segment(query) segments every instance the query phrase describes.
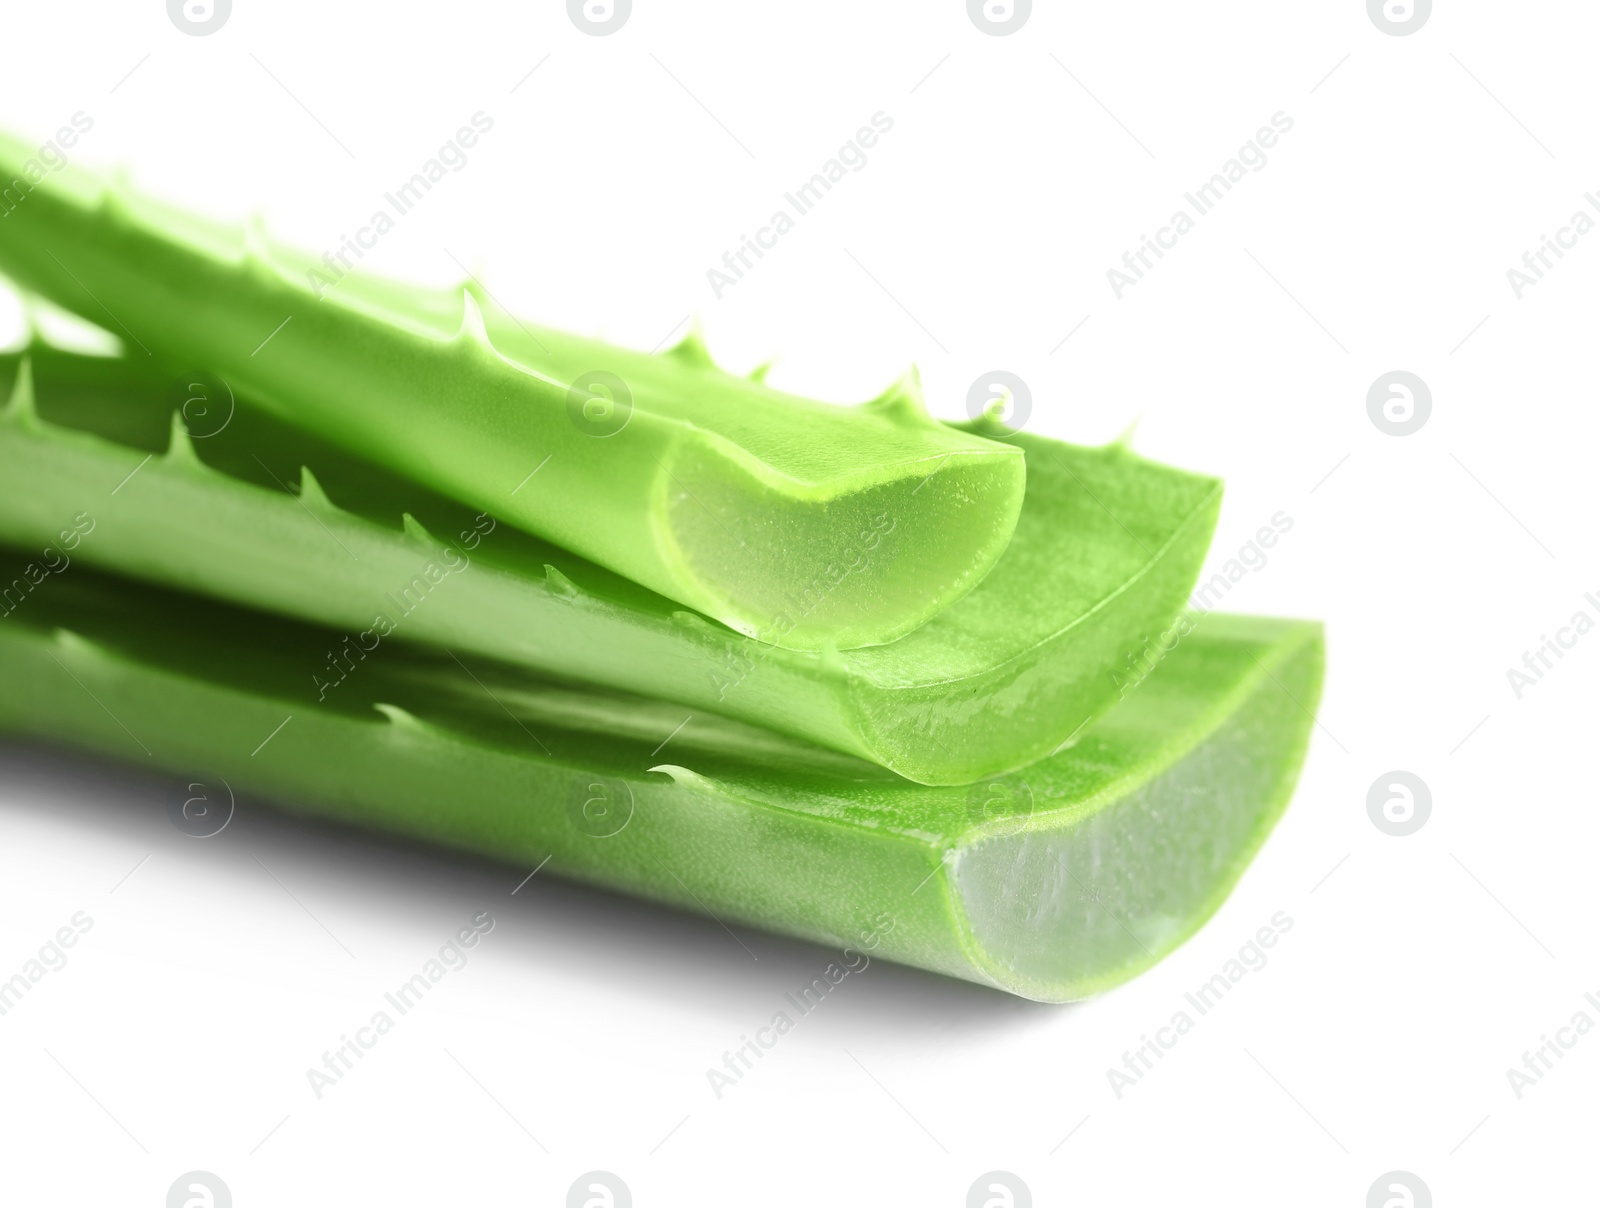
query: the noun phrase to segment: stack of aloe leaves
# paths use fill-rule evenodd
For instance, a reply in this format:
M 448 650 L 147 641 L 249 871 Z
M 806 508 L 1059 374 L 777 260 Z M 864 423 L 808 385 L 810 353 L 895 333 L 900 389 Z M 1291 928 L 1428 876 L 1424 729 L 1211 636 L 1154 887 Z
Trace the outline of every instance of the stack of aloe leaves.
M 0 220 L 0 265 L 40 321 L 0 359 L 0 730 L 129 760 L 320 815 L 422 838 L 735 921 L 858 950 L 1047 1001 L 1078 999 L 1134 976 L 1192 934 L 1224 899 L 1286 806 L 1303 758 L 1322 681 L 1322 628 L 1307 622 L 1185 612 L 1218 518 L 1220 482 L 1142 459 L 1122 444 L 1085 448 L 979 421 L 946 424 L 929 417 L 914 373 L 860 407 L 817 403 L 718 368 L 697 336 L 650 355 L 532 325 L 504 312 L 478 283 L 438 292 L 347 274 L 330 287 L 321 262 L 168 209 L 73 167 L 35 180 Z M 59 307 L 117 336 L 121 351 L 88 356 L 44 335 Z M 0 180 L 24 174 L 27 151 L 0 139 Z

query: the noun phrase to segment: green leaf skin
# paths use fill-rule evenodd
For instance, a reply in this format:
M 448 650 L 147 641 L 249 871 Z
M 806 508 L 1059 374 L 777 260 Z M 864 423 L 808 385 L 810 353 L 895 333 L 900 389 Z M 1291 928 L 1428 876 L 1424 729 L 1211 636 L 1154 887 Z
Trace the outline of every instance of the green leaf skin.
M 219 229 L 68 166 L 46 177 L 0 215 L 0 267 L 29 288 L 133 341 L 129 346 L 214 371 L 285 419 L 357 454 L 525 529 L 750 636 L 791 649 L 851 648 L 884 643 L 913 630 L 976 586 L 998 560 L 1012 534 L 1024 495 L 1024 460 L 1014 448 L 936 422 L 926 413 L 913 375 L 870 404 L 850 409 L 805 399 L 717 369 L 695 336 L 664 355 L 651 356 L 523 323 L 501 311 L 479 285 L 434 292 L 351 275 L 329 289 L 307 278 L 328 265 L 269 245 L 256 226 L 242 233 Z M 594 370 L 617 376 L 631 398 L 631 414 L 622 430 L 600 437 L 578 415 L 606 416 L 612 402 L 573 388 Z M 875 530 L 887 535 L 869 569 L 828 587 L 828 569 Z M 0 182 L 20 175 L 30 151 L 0 136 Z
M 375 664 L 326 704 L 307 703 L 296 667 L 330 641 L 329 633 L 112 579 L 75 566 L 43 582 L 0 625 L 0 730 L 69 744 L 281 802 L 292 808 L 470 850 L 620 891 L 848 949 L 842 960 L 889 958 L 1048 1002 L 1083 998 L 1136 975 L 1191 935 L 1224 899 L 1286 806 L 1305 750 L 1322 677 L 1322 630 L 1315 623 L 1207 616 L 1126 699 L 1071 748 L 1001 781 L 965 789 L 917 787 L 871 765 L 726 720 L 697 717 L 676 731 L 682 711 L 658 701 L 511 679 L 419 650 Z
M 304 689 L 361 675 L 387 653 L 388 641 L 358 658 L 333 651 L 375 645 L 375 634 L 495 658 L 545 674 L 680 702 L 691 712 L 713 711 L 858 756 L 925 784 L 960 784 L 1030 763 L 1068 741 L 1142 675 L 1142 655 L 1182 607 L 1197 577 L 1218 514 L 1220 483 L 1143 460 L 1119 445 L 1090 450 L 1024 434 L 1010 438 L 1029 461 L 1026 502 L 1011 545 L 983 584 L 923 627 L 886 646 L 820 654 L 775 649 L 716 625 L 572 555 L 503 526 L 480 537 L 485 520 L 242 405 L 217 435 L 173 442 L 168 383 L 143 361 L 78 357 L 35 344 L 31 358 L 36 391 L 16 390 L 0 421 L 0 543 L 42 551 L 76 513 L 87 512 L 98 526 L 70 556 L 117 573 L 339 628 L 340 643 L 300 667 Z M 0 388 L 21 381 L 13 358 L 0 358 Z M 197 433 L 215 429 L 221 415 L 198 416 Z M 302 480 L 313 485 L 297 500 L 284 491 Z

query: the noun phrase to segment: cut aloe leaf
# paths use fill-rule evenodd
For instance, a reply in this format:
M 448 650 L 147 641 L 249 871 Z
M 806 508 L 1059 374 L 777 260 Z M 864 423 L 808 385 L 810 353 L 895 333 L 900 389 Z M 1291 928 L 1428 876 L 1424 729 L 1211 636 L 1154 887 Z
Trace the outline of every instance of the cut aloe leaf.
M 514 679 L 419 650 L 395 655 L 325 703 L 306 703 L 298 668 L 321 657 L 330 633 L 72 569 L 47 580 L 0 625 L 0 728 L 137 761 L 238 793 L 263 794 L 301 810 L 430 840 L 698 911 L 1058 1002 L 1089 995 L 1135 975 L 1188 937 L 1222 902 L 1284 808 L 1301 764 L 1322 678 L 1322 630 L 1314 623 L 1210 616 L 1077 745 L 1012 776 L 963 789 L 916 787 L 872 765 L 726 720 L 697 718 L 675 731 L 677 711 L 656 701 Z
M 720 713 L 861 757 L 921 783 L 960 784 L 1026 764 L 1061 746 L 1137 681 L 1148 645 L 1177 615 L 1194 584 L 1215 524 L 1221 489 L 1217 480 L 1156 465 L 1116 445 L 1091 450 L 1024 434 L 1008 438 L 1028 459 L 1026 502 L 1012 543 L 985 583 L 917 631 L 884 646 L 820 654 L 775 649 L 716 625 L 594 565 L 465 509 L 232 400 L 218 383 L 168 382 L 142 361 L 78 357 L 35 344 L 26 376 L 19 357 L 0 358 L 0 382 L 12 400 L 0 417 L 0 541 L 20 549 L 47 547 L 72 516 L 87 510 L 97 527 L 71 557 L 122 574 L 343 629 L 325 655 L 300 669 L 302 695 L 315 701 L 387 657 L 390 638 L 492 657 L 551 675 L 681 702 L 688 711 Z M 188 415 L 194 434 L 172 420 L 173 408 Z
M 839 407 L 794 396 L 717 369 L 695 336 L 658 357 L 520 322 L 499 309 L 478 283 L 442 293 L 365 279 L 337 265 L 269 247 L 259 229 L 224 231 L 68 166 L 35 184 L 0 224 L 0 267 L 31 289 L 129 339 L 131 349 L 214 371 L 284 419 L 366 458 L 534 533 L 750 636 L 792 649 L 850 648 L 887 642 L 916 628 L 979 583 L 1006 549 L 1022 503 L 1025 464 L 1018 450 L 930 419 L 913 375 L 864 407 Z M 0 180 L 21 173 L 28 151 L 0 137 Z

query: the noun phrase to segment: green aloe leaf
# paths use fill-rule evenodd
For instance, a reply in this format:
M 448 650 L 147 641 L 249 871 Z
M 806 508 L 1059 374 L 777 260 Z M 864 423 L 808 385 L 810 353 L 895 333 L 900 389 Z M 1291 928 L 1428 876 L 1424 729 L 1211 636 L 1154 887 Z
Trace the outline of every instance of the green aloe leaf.
M 222 230 L 69 166 L 28 188 L 0 222 L 0 268 L 49 299 L 125 336 L 140 350 L 219 373 L 279 416 L 346 449 L 525 529 L 750 636 L 792 649 L 852 648 L 886 642 L 913 630 L 978 584 L 1006 549 L 1022 503 L 1025 464 L 1017 450 L 929 418 L 913 374 L 874 402 L 851 409 L 797 397 L 717 369 L 695 336 L 658 357 L 527 324 L 503 312 L 476 281 L 453 291 L 431 291 L 372 280 L 268 244 L 260 229 Z M 0 137 L 0 179 L 21 178 L 29 151 Z M 869 540 L 873 553 L 851 574 L 834 573 Z
M 1222 902 L 1284 809 L 1299 771 L 1322 681 L 1322 631 L 1315 623 L 1206 616 L 1127 699 L 1068 749 L 1012 776 L 963 788 L 920 788 L 871 765 L 729 721 L 698 717 L 674 731 L 679 711 L 660 702 L 511 678 L 425 651 L 397 653 L 329 702 L 307 703 L 298 668 L 332 641 L 331 633 L 69 568 L 46 576 L 0 625 L 0 729 L 70 744 L 176 772 L 216 793 L 261 793 L 310 812 L 439 842 L 698 911 L 851 949 L 846 959 L 886 957 L 1050 1002 L 1082 997 L 1136 975 L 1188 937 Z M 24 564 L 11 557 L 0 576 L 12 581 Z
M 71 556 L 107 570 L 343 629 L 325 651 L 297 668 L 308 700 L 341 693 L 400 640 L 501 659 L 539 672 L 671 700 L 791 734 L 883 765 L 919 783 L 958 784 L 1025 765 L 1061 746 L 1119 698 L 1147 667 L 1146 650 L 1184 605 L 1208 547 L 1221 499 L 1218 481 L 1144 461 L 1120 445 L 1086 449 L 1019 433 L 1006 439 L 1028 460 L 1026 500 L 1011 545 L 984 583 L 923 627 L 885 646 L 818 654 L 777 649 L 731 631 L 561 550 L 479 516 L 233 400 L 224 384 L 182 376 L 170 383 L 144 361 L 80 357 L 35 344 L 28 375 L 18 355 L 0 359 L 0 386 L 14 387 L 0 422 L 0 543 L 43 550 L 72 516 L 87 510 L 98 527 Z

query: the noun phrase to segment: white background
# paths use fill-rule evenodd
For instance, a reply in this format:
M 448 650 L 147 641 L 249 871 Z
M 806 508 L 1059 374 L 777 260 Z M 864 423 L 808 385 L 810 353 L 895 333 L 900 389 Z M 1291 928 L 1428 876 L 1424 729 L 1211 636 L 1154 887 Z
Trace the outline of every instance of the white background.
M 1505 1073 L 1597 993 L 1594 729 L 1600 635 L 1589 635 L 1519 701 L 1505 673 L 1600 590 L 1593 530 L 1598 232 L 1517 300 L 1505 273 L 1600 189 L 1592 89 L 1598 17 L 1592 4 L 1443 1 L 1415 35 L 1380 33 L 1360 0 L 1186 4 L 1043 3 L 1013 36 L 980 33 L 957 0 L 797 4 L 640 0 L 620 33 L 588 37 L 557 2 L 444 4 L 240 0 L 218 34 L 183 35 L 156 0 L 6 6 L 0 122 L 37 142 L 82 109 L 95 126 L 73 155 L 90 166 L 125 164 L 148 190 L 223 217 L 261 210 L 280 237 L 319 252 L 352 231 L 478 109 L 495 128 L 367 261 L 442 284 L 470 265 L 514 311 L 651 349 L 700 316 L 715 355 L 740 371 L 777 355 L 774 382 L 843 402 L 869 397 L 915 360 L 937 414 L 956 418 L 977 375 L 1004 367 L 1032 387 L 1034 430 L 1097 443 L 1138 422 L 1137 449 L 1228 479 L 1214 567 L 1281 509 L 1295 527 L 1225 607 L 1325 618 L 1331 650 L 1326 698 L 1304 778 L 1286 817 L 1219 915 L 1156 970 L 1087 1004 L 1051 1008 L 884 963 L 852 977 L 719 1102 L 704 1074 L 831 959 L 827 950 L 578 889 L 512 869 L 300 823 L 251 805 L 217 839 L 189 840 L 166 820 L 167 782 L 66 756 L 0 747 L 0 973 L 10 974 L 78 910 L 95 920 L 69 961 L 0 1021 L 0 1199 L 12 1204 L 159 1205 L 180 1172 L 216 1171 L 241 1205 L 559 1204 L 582 1171 L 616 1171 L 640 1205 L 961 1205 L 980 1172 L 1012 1170 L 1043 1204 L 1361 1205 L 1383 1171 L 1415 1171 L 1441 1206 L 1591 1202 L 1600 1033 L 1591 1033 L 1519 1101 Z M 498 920 L 474 957 L 318 1102 L 304 1073 L 479 910 Z M 705 273 L 880 109 L 895 125 L 855 172 L 720 301 Z M 1295 921 L 1270 958 L 1120 1100 L 1106 1073 L 1280 909 Z M 1294 130 L 1120 302 L 1105 274 L 1280 110 Z M 1432 788 L 1433 816 L 1415 836 L 1389 838 L 1367 819 L 1367 788 L 1391 769 L 1412 770 Z M 1398 367 L 1429 383 L 1434 410 L 1422 431 L 1397 439 L 1367 418 L 1368 385 Z

